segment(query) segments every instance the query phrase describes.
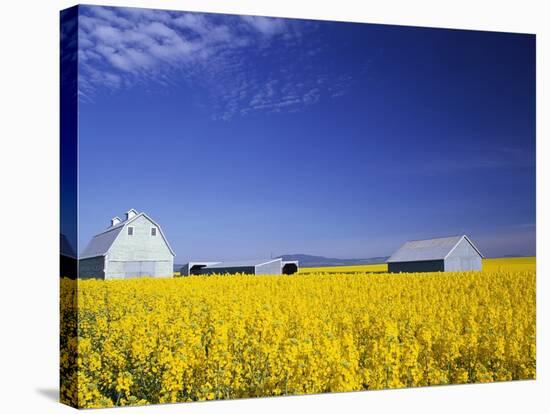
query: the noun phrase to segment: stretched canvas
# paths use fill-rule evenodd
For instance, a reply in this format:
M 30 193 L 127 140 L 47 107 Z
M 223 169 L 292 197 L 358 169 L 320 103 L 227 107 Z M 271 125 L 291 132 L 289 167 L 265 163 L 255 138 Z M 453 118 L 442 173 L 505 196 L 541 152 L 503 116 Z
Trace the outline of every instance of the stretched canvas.
M 81 408 L 136 405 L 536 379 L 535 280 L 535 35 L 98 6 L 77 6 L 61 11 L 61 115 L 60 394 L 62 403 Z

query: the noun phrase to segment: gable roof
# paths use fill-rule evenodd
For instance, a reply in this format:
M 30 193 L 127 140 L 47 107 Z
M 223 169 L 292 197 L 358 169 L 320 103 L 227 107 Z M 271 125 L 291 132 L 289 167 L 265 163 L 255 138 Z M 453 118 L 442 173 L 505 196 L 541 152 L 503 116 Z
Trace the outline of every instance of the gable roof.
M 455 236 L 421 240 L 408 241 L 386 260 L 387 263 L 396 262 L 409 262 L 435 260 L 444 260 L 454 249 L 460 242 L 464 239 L 470 244 L 479 255 L 483 258 L 482 254 L 466 235 L 458 235 L 460 236 Z
M 176 256 L 164 234 L 161 227 L 152 219 L 146 214 L 142 212 L 129 219 L 122 222 L 114 226 L 110 227 L 106 230 L 94 236 L 82 253 L 80 259 L 92 258 L 106 255 L 118 236 L 125 227 L 140 217 L 145 217 L 156 226 L 160 234 L 163 238 L 172 255 Z
M 130 213 L 134 213 L 135 215 L 140 214 L 134 209 L 132 208 L 126 212 L 126 216 L 127 215 Z

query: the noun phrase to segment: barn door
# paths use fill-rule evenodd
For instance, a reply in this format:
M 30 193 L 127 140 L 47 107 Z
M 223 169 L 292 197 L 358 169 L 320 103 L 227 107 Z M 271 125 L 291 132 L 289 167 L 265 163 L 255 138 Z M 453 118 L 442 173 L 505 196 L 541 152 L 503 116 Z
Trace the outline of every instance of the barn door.
M 155 262 L 151 261 L 146 261 L 148 262 L 139 262 L 141 263 L 141 267 L 140 272 L 141 272 L 140 276 L 155 276 Z
M 146 276 L 155 276 L 155 261 L 130 261 L 124 263 L 124 277 L 127 278 Z

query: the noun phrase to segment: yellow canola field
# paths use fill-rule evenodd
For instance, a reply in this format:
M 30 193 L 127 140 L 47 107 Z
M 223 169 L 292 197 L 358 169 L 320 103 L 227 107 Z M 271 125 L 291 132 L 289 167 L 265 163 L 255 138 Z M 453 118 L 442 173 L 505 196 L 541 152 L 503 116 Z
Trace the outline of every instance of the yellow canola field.
M 476 382 L 484 382 L 535 378 L 535 270 L 509 264 L 512 270 L 503 265 L 498 270 L 469 273 L 380 274 L 376 273 L 334 274 L 318 273 L 289 276 L 198 276 L 169 279 L 141 279 L 110 281 L 79 281 L 74 304 L 76 282 L 62 279 L 61 400 L 82 407 L 92 407 L 362 390 Z

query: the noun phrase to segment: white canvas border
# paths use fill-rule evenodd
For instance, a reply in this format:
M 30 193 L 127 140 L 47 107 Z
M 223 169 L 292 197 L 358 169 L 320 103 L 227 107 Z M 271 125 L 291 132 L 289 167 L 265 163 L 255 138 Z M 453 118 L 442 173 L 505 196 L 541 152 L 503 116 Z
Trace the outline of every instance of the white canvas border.
M 2 365 L 0 406 L 4 412 L 69 412 L 73 409 L 58 404 L 55 399 L 58 376 L 58 282 L 57 278 L 58 232 L 58 88 L 58 11 L 76 3 L 60 0 L 38 1 L 6 2 L 2 6 L 1 38 L 2 43 L 0 149 L 2 189 L 0 208 L 7 225 L 0 239 L 3 263 L 0 308 L 2 319 L 1 349 Z M 537 230 L 538 263 L 537 284 L 538 367 L 537 380 L 511 383 L 433 387 L 429 388 L 228 401 L 129 408 L 131 412 L 177 412 L 214 413 L 222 410 L 227 413 L 334 412 L 417 412 L 429 413 L 498 412 L 541 412 L 547 403 L 548 376 L 547 343 L 543 326 L 548 326 L 548 285 L 549 261 L 543 254 L 548 248 L 548 219 L 540 212 L 549 210 L 547 177 L 550 167 L 543 161 L 548 154 L 547 121 L 549 88 L 541 74 L 550 72 L 547 63 L 549 54 L 547 12 L 542 1 L 503 2 L 494 0 L 476 1 L 406 1 L 368 2 L 349 0 L 329 1 L 251 0 L 134 0 L 130 1 L 106 1 L 101 4 L 303 18 L 533 33 L 537 34 Z

